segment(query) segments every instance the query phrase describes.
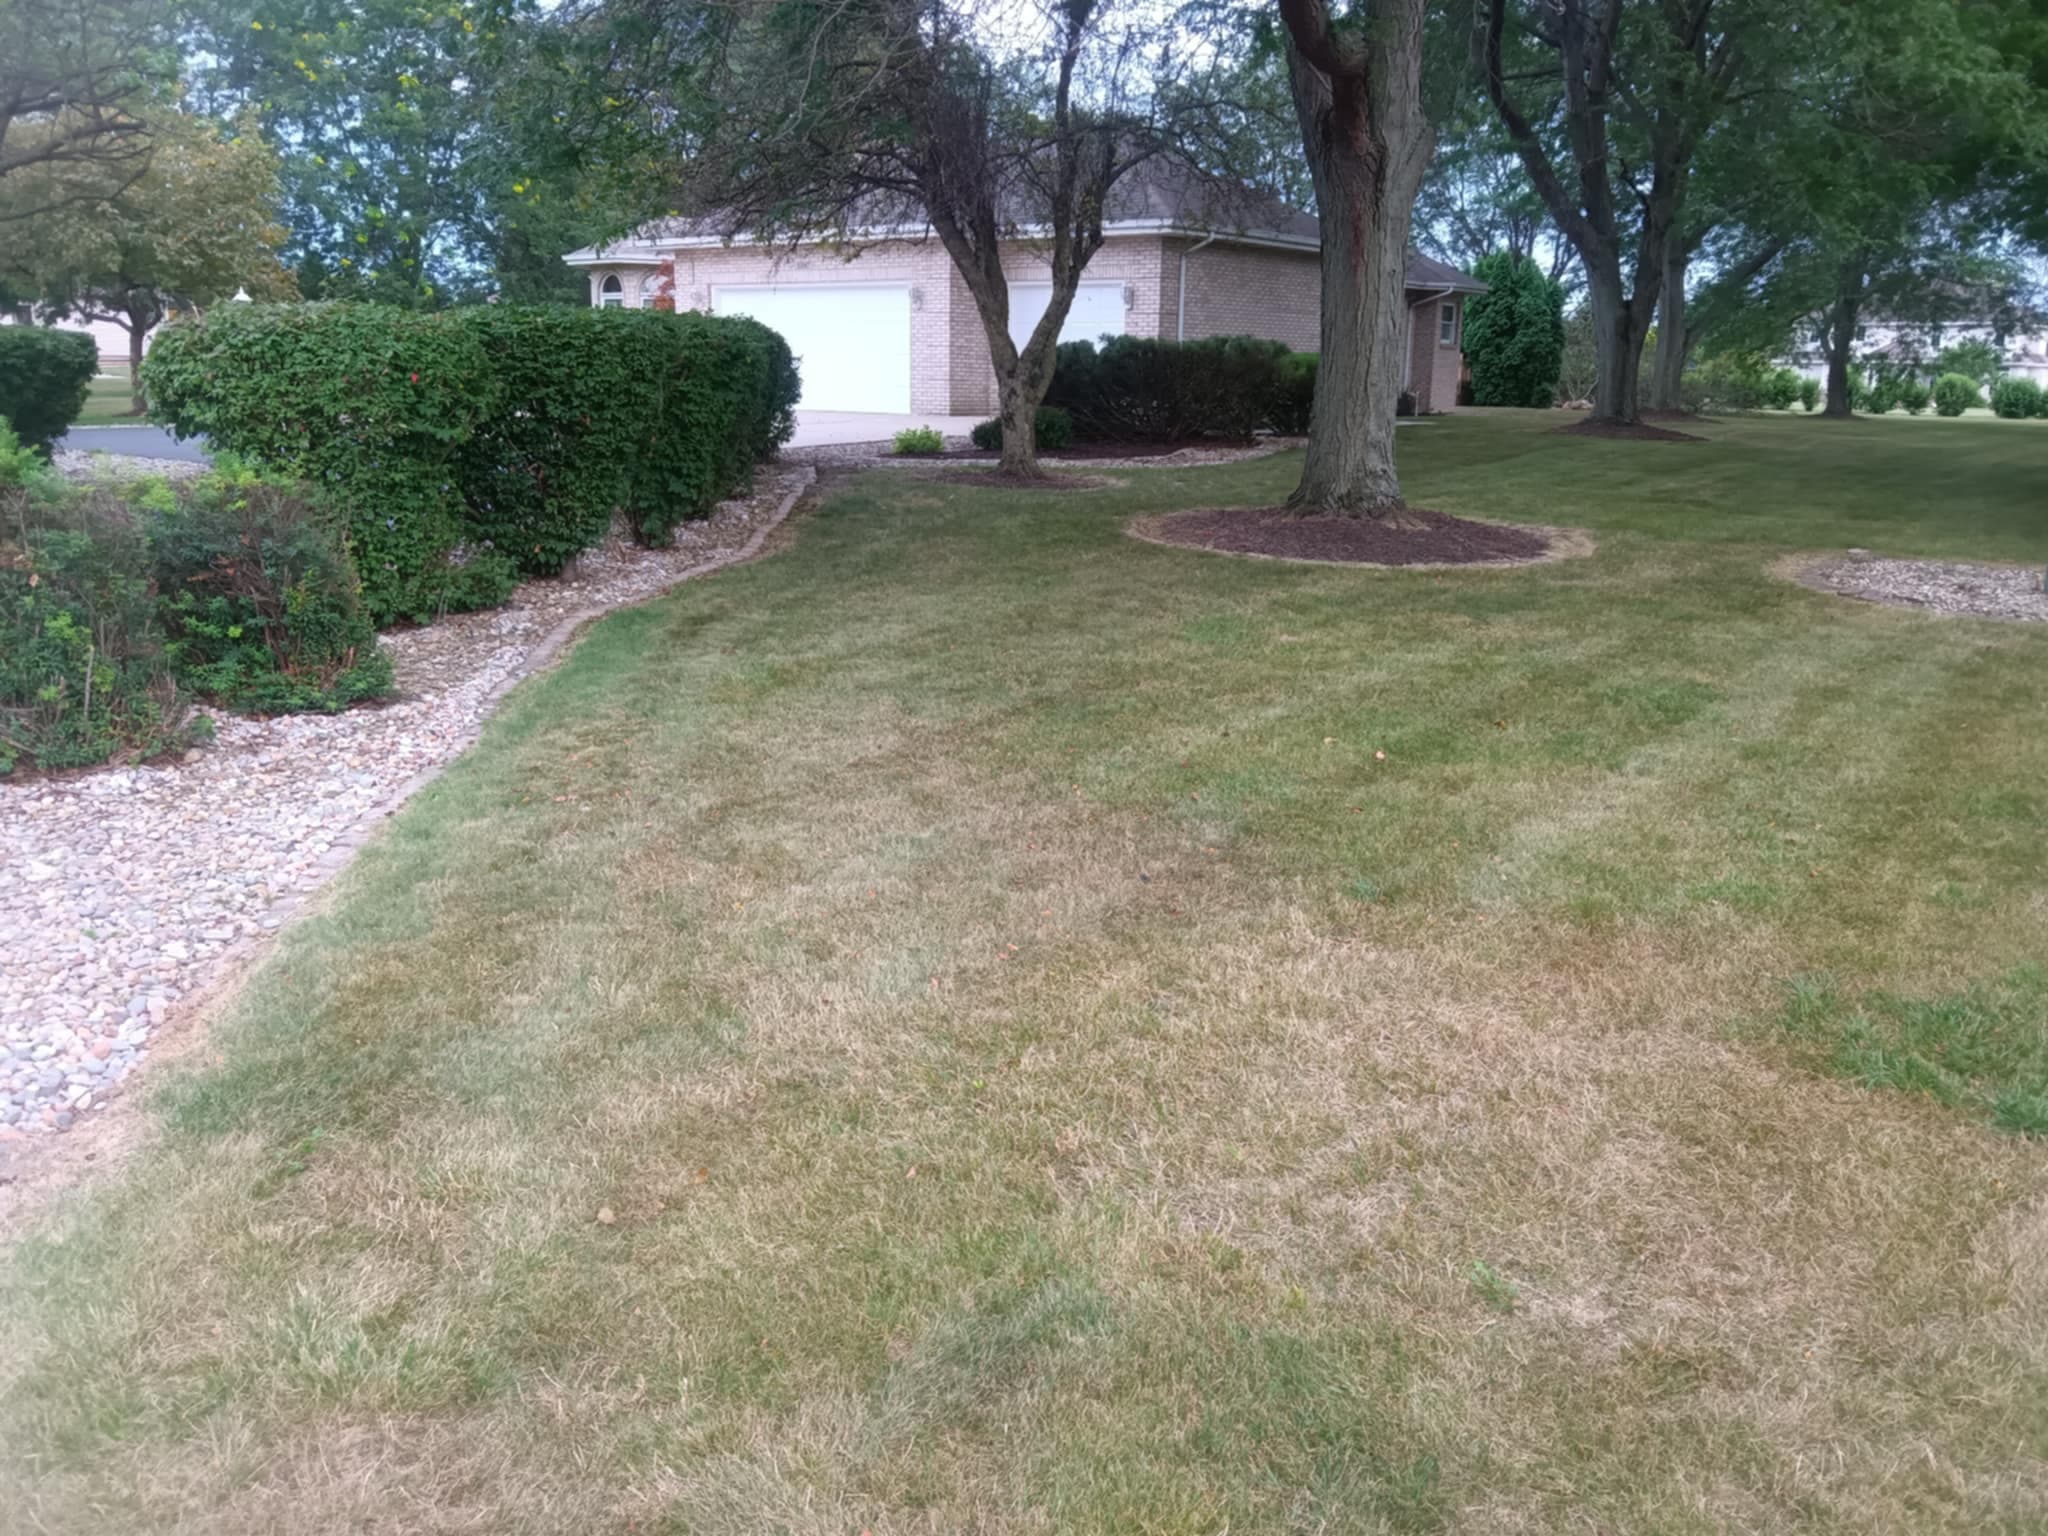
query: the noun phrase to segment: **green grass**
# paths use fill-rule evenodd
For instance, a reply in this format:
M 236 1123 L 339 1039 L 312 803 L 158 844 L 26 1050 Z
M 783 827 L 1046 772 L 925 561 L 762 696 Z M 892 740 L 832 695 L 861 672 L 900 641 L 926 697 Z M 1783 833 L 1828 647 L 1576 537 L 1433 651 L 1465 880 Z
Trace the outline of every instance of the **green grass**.
M 1868 1086 L 1924 1094 L 1945 1105 L 1971 1108 L 2006 1130 L 2048 1137 L 2048 974 L 2027 966 L 1992 985 L 1933 999 L 1902 998 L 1880 993 L 1856 1007 L 1823 981 L 1796 986 L 1780 1023 L 1794 1038 L 1824 1048 L 1827 1067 Z
M 1999 1104 L 2040 1081 L 2048 632 L 1842 602 L 1771 574 L 1794 551 L 1842 547 L 2038 561 L 2048 550 L 2048 431 L 2004 422 L 1719 421 L 1691 446 L 1555 438 L 1553 417 L 1498 412 L 1402 430 L 1403 474 L 1418 504 L 1589 529 L 1591 557 L 1505 571 L 1359 571 L 1239 561 L 1128 540 L 1132 514 L 1282 496 L 1298 461 L 1126 473 L 1100 493 L 991 493 L 876 474 L 836 485 L 782 553 L 599 624 L 559 668 L 515 691 L 477 748 L 391 822 L 155 1095 L 156 1136 L 119 1175 L 48 1216 L 0 1261 L 0 1522 L 25 1529 L 855 1532 L 2014 1531 L 2048 1524 L 2048 1164 Z M 1823 974 L 1835 991 L 1771 1030 L 1793 978 Z
M 148 421 L 147 414 L 137 415 L 133 409 L 133 388 L 125 369 L 114 375 L 102 374 L 94 378 L 86 404 L 77 420 L 76 425 L 104 425 L 139 424 Z

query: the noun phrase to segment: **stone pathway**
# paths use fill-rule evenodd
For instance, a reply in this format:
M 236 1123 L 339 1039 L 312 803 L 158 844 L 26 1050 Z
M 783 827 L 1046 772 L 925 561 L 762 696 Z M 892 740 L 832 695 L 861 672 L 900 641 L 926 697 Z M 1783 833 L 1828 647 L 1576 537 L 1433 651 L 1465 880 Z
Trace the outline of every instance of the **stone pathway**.
M 675 548 L 649 552 L 618 540 L 581 558 L 564 578 L 528 583 L 504 607 L 386 636 L 401 696 L 392 704 L 332 716 L 216 717 L 216 741 L 167 764 L 97 769 L 62 777 L 0 784 L 0 1142 L 68 1129 L 113 1097 L 149 1054 L 151 1037 L 182 1000 L 208 984 L 230 949 L 279 927 L 296 899 L 326 878 L 403 797 L 468 746 L 507 685 L 544 662 L 579 617 L 638 601 L 753 552 L 816 476 L 811 465 L 792 462 L 764 468 L 752 495 L 722 504 L 713 518 L 681 527 Z

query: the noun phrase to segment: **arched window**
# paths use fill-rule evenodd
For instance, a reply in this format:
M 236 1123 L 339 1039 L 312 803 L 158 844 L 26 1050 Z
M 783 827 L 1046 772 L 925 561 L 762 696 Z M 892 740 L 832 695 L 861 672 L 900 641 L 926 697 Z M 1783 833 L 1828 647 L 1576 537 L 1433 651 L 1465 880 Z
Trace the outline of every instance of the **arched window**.
M 621 279 L 615 274 L 605 276 L 601 284 L 599 303 L 600 307 L 624 307 L 624 295 Z

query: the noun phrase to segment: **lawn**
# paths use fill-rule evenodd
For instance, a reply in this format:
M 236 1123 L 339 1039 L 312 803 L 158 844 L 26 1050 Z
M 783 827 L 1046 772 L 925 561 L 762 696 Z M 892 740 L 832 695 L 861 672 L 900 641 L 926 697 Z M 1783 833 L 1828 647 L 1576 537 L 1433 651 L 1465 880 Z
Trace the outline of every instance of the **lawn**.
M 139 424 L 147 421 L 147 414 L 137 415 L 133 409 L 133 387 L 124 368 L 114 375 L 100 374 L 92 380 L 87 401 L 77 420 L 76 425 L 106 425 Z
M 1402 429 L 1409 495 L 1440 510 L 1587 528 L 1592 557 L 1512 570 L 1376 572 L 1240 561 L 1127 540 L 1132 513 L 1281 496 L 1299 461 L 1128 473 L 1114 490 L 1045 496 L 917 485 L 884 471 L 835 484 L 781 552 L 599 624 L 558 670 L 517 690 L 478 747 L 391 823 L 155 1093 L 156 1136 L 118 1177 L 45 1218 L 0 1265 L 0 1525 L 25 1530 L 946 1533 L 2039 1531 L 2048 1525 L 2048 1144 L 2025 1134 L 2048 1071 L 2048 631 L 1851 604 L 1769 574 L 1803 548 L 2048 560 L 2048 424 L 1754 418 L 1677 445 L 1556 438 L 1552 416 L 1501 412 Z

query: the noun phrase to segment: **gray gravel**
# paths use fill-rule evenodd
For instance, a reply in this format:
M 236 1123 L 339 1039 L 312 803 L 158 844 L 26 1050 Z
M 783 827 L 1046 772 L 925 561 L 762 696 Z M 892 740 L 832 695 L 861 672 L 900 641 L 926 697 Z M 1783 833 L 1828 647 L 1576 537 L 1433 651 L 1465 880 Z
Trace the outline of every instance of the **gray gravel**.
M 328 876 L 400 798 L 471 743 L 504 686 L 543 659 L 547 643 L 573 615 L 637 601 L 744 553 L 814 476 L 810 468 L 786 464 L 761 473 L 753 495 L 724 504 L 712 519 L 680 528 L 675 548 L 649 552 L 618 539 L 580 559 L 562 579 L 527 583 L 505 607 L 387 636 L 401 695 L 393 704 L 330 716 L 216 719 L 216 742 L 169 764 L 102 768 L 74 776 L 0 784 L 0 1142 L 68 1128 L 107 1102 L 149 1056 L 150 1040 L 183 1000 L 208 984 L 232 948 L 279 927 L 294 900 Z
M 59 447 L 53 452 L 52 463 L 59 473 L 74 481 L 125 480 L 157 476 L 176 478 L 194 477 L 205 472 L 210 466 L 206 461 L 194 458 L 166 458 Z
M 1963 562 L 1882 558 L 1859 550 L 1816 562 L 1801 570 L 1801 579 L 1818 589 L 1868 601 L 1923 609 L 1943 614 L 2048 623 L 2048 593 L 2043 590 L 2043 565 L 2020 566 Z

